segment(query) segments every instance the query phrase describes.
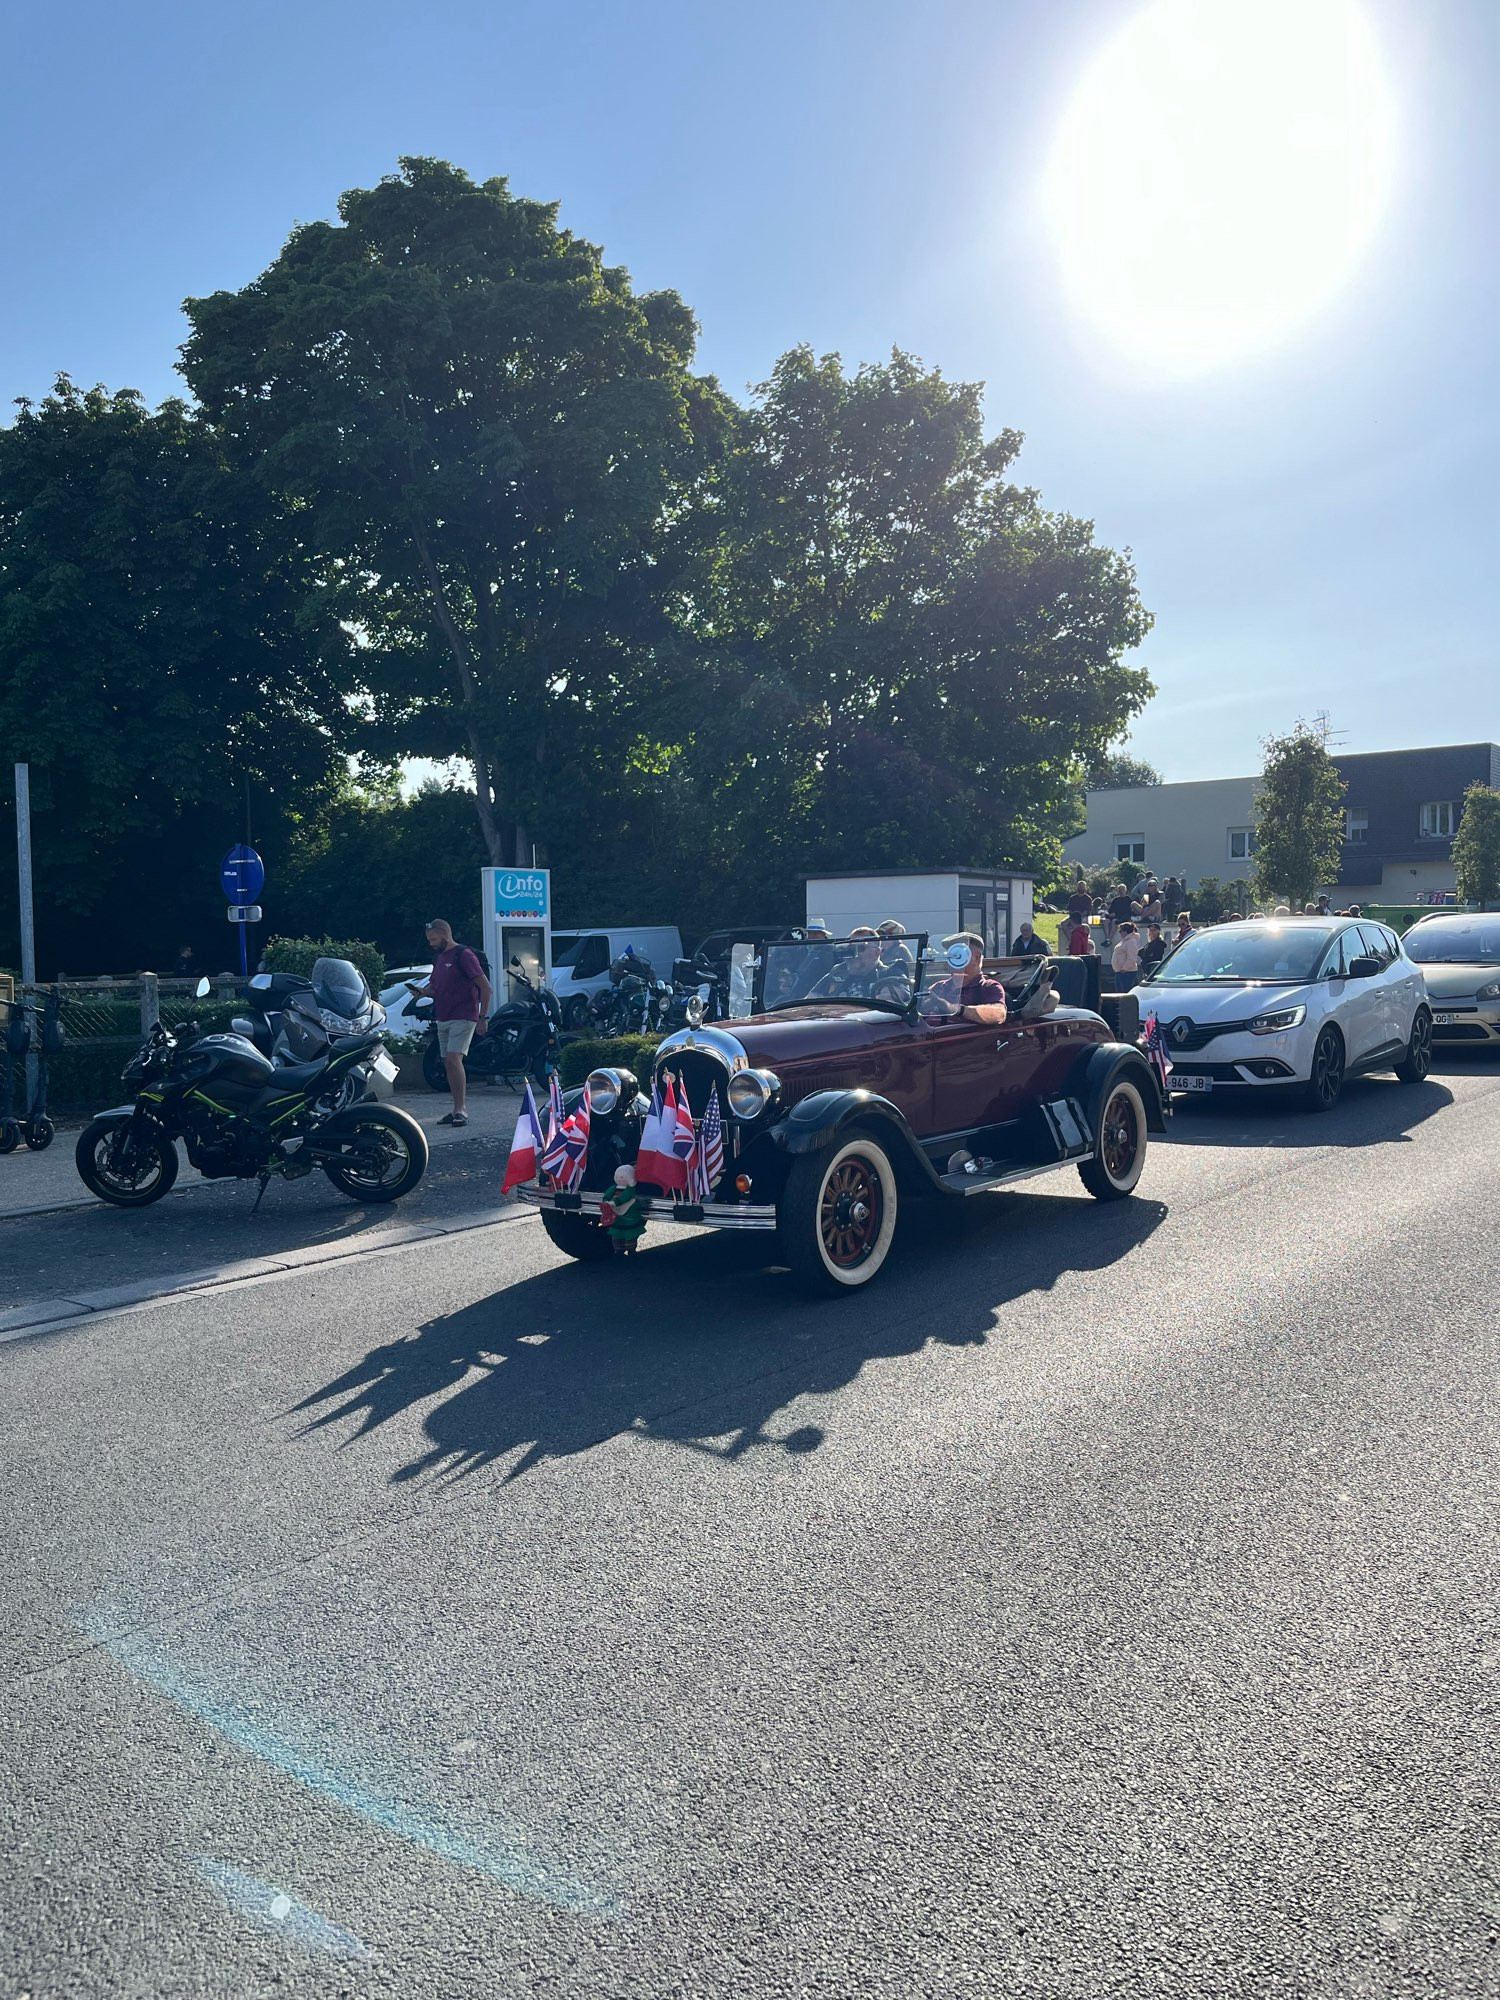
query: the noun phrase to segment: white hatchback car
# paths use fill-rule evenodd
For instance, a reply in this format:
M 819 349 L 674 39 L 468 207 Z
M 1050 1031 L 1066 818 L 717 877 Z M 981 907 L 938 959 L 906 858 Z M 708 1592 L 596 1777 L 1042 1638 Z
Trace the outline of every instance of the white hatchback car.
M 1247 919 L 1192 932 L 1135 990 L 1143 1022 L 1155 1015 L 1169 1068 L 1168 1089 L 1177 1095 L 1297 1088 L 1310 1108 L 1326 1112 L 1338 1101 L 1347 1075 L 1392 1069 L 1403 1082 L 1421 1082 L 1430 1066 L 1433 1022 L 1423 974 L 1391 930 L 1367 919 L 1305 918 L 1276 921 Z

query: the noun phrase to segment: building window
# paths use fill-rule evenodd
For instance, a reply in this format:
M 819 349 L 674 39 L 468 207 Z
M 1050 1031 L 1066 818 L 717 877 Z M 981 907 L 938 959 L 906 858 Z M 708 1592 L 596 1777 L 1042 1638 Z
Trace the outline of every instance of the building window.
M 1255 850 L 1254 828 L 1246 827 L 1228 829 L 1228 856 L 1231 861 L 1244 861 L 1254 857 Z
M 1350 810 L 1346 814 L 1346 825 L 1345 842 L 1350 845 L 1362 845 L 1367 843 L 1368 827 L 1368 816 L 1366 812 Z
M 1117 835 L 1114 841 L 1114 857 L 1117 861 L 1144 864 L 1146 848 L 1144 834 L 1130 834 L 1121 836 Z
M 1420 808 L 1420 832 L 1423 837 L 1440 838 L 1450 838 L 1454 835 L 1458 809 L 1453 801 L 1425 802 Z

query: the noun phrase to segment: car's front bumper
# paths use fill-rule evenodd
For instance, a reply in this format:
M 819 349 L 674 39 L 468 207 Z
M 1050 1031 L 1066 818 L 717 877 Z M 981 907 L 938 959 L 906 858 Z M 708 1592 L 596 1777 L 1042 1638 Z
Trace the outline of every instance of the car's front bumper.
M 1304 1027 L 1262 1036 L 1240 1033 L 1216 1037 L 1200 1051 L 1169 1058 L 1168 1091 L 1174 1095 L 1212 1094 L 1221 1090 L 1274 1089 L 1302 1082 L 1310 1072 L 1312 1040 Z
M 744 1202 L 677 1203 L 661 1197 L 642 1199 L 641 1208 L 648 1220 L 743 1230 L 774 1230 L 778 1224 L 775 1205 Z M 515 1191 L 519 1200 L 539 1209 L 581 1214 L 598 1222 L 602 1205 L 610 1198 L 605 1191 L 571 1192 L 547 1188 L 533 1182 L 520 1185 Z
M 1447 1045 L 1500 1047 L 1500 1002 L 1444 1002 L 1431 1000 L 1434 1042 Z

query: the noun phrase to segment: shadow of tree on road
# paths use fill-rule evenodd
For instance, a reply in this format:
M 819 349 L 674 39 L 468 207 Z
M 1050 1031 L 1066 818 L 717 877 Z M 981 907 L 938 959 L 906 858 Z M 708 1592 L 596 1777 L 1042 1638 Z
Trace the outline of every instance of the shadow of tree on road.
M 812 1423 L 778 1432 L 776 1414 L 803 1396 L 832 1394 L 853 1382 L 868 1363 L 917 1353 L 926 1345 L 982 1345 L 995 1331 L 995 1313 L 1026 1294 L 1048 1291 L 1062 1273 L 1106 1269 L 1143 1243 L 1166 1217 L 1164 1205 L 1138 1197 L 1115 1205 L 1013 1193 L 907 1208 L 896 1253 L 876 1286 L 845 1299 L 808 1302 L 753 1237 L 669 1232 L 630 1262 L 557 1265 L 371 1350 L 362 1361 L 294 1406 L 311 1417 L 302 1434 L 351 1422 L 348 1447 L 421 1404 L 440 1398 L 422 1420 L 429 1448 L 391 1472 L 391 1482 L 468 1476 L 514 1456 L 507 1481 L 546 1459 L 564 1458 L 627 1432 L 732 1461 L 757 1448 L 815 1451 L 825 1434 Z

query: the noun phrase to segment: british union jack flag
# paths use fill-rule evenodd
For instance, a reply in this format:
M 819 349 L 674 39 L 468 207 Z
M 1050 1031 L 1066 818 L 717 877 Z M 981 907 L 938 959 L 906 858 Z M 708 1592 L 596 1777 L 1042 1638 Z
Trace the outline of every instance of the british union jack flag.
M 1142 1043 L 1144 1051 L 1156 1074 L 1164 1097 L 1167 1090 L 1168 1059 L 1165 1042 L 1157 1015 L 1153 1012 L 1147 1016 L 1142 1032 Z
M 592 1103 L 586 1086 L 583 1097 L 578 1106 L 550 1136 L 540 1161 L 541 1170 L 548 1175 L 555 1187 L 567 1190 L 575 1189 L 583 1176 L 589 1146 Z

